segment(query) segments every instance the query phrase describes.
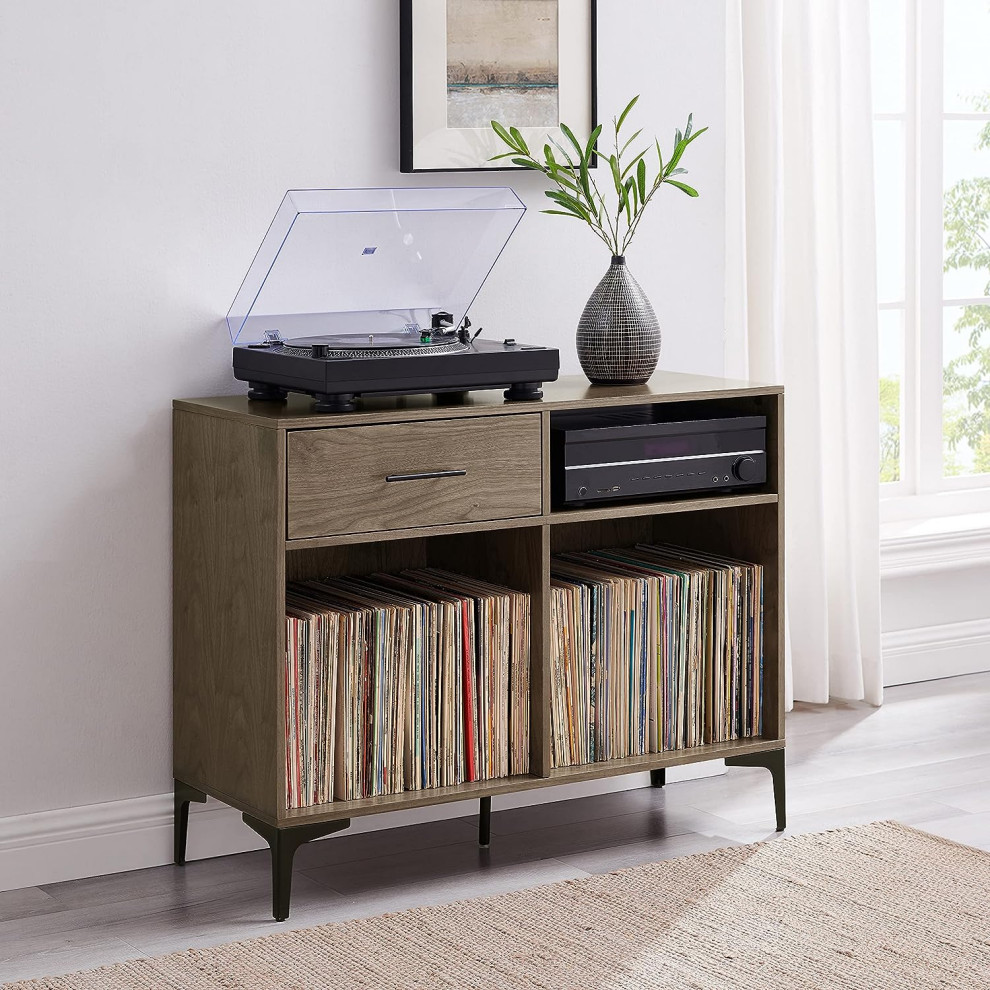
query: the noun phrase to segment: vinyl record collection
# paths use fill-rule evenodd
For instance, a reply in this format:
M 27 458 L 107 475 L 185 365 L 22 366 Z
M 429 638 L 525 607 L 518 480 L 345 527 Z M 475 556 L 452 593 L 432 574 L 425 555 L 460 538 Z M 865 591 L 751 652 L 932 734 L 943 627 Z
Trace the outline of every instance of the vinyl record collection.
M 289 809 L 525 773 L 529 772 L 530 602 L 529 595 L 435 568 L 388 575 L 291 583 L 286 591 L 286 792 Z
M 679 547 L 639 545 L 629 548 L 559 554 L 551 562 L 551 676 L 553 765 L 576 765 L 696 746 L 762 734 L 763 624 L 763 570 L 761 566 Z

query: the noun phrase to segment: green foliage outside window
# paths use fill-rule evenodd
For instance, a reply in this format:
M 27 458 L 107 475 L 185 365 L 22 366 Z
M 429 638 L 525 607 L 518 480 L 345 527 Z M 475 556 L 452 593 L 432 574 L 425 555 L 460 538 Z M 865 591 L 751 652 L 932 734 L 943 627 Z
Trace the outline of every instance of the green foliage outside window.
M 965 306 L 953 330 L 966 337 L 968 351 L 946 363 L 943 374 L 943 434 L 945 449 L 944 473 L 949 476 L 973 472 L 990 473 L 990 304 Z M 959 180 L 944 195 L 945 253 L 944 270 L 972 270 L 988 276 L 982 294 L 990 295 L 990 176 Z M 981 129 L 976 146 L 978 150 L 990 150 L 990 122 Z M 974 100 L 975 109 L 982 112 L 990 111 L 990 92 Z M 974 457 L 971 470 L 959 459 L 960 446 L 968 447 Z
M 880 483 L 897 481 L 900 477 L 900 380 L 896 375 L 880 379 Z

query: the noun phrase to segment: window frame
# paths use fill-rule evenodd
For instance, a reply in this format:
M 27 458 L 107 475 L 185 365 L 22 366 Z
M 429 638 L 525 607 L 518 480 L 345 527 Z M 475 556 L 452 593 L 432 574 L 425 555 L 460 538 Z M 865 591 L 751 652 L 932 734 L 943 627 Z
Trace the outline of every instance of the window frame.
M 950 120 L 990 121 L 990 113 L 946 112 L 944 97 L 944 0 L 904 0 L 904 102 L 902 111 L 873 113 L 874 122 L 898 120 L 902 124 L 905 202 L 904 286 L 902 300 L 880 300 L 878 311 L 898 311 L 903 313 L 903 362 L 901 384 L 900 479 L 880 484 L 882 521 L 988 511 L 990 507 L 990 474 L 943 477 L 943 341 L 945 308 L 990 302 L 990 297 L 961 299 L 945 298 L 943 278 L 944 244 L 944 122 Z M 939 141 L 921 140 L 921 135 L 939 134 Z

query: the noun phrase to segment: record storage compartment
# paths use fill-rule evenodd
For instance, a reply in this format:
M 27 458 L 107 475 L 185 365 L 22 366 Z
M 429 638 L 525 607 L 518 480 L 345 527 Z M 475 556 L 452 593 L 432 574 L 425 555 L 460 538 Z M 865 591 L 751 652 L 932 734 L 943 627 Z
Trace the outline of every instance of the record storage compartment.
M 546 387 L 544 402 L 506 405 L 498 394 L 474 393 L 461 405 L 445 405 L 428 396 L 368 401 L 358 413 L 315 415 L 303 399 L 286 404 L 251 402 L 241 396 L 175 401 L 173 417 L 173 726 L 176 862 L 184 862 L 189 803 L 211 796 L 237 809 L 272 848 L 274 917 L 288 916 L 292 854 L 299 844 L 346 827 L 352 817 L 468 799 L 481 799 L 481 841 L 487 845 L 491 797 L 516 791 L 639 771 L 651 771 L 653 785 L 662 786 L 665 767 L 718 758 L 733 764 L 766 767 L 772 774 L 778 828 L 784 825 L 783 608 L 782 389 L 662 372 L 646 387 L 590 387 L 583 379 L 567 378 Z M 531 599 L 530 773 L 287 810 L 285 787 L 285 590 L 287 582 L 425 567 L 440 567 L 528 593 Z M 550 557 L 559 552 L 627 546 L 642 543 L 673 543 L 756 562 L 764 567 L 763 735 L 576 766 L 552 767 L 550 696 Z M 767 481 L 757 489 L 554 510 L 550 474 L 550 418 L 555 411 L 688 402 L 701 418 L 730 408 L 767 416 Z M 368 530 L 363 519 L 378 519 L 373 506 L 364 515 L 349 506 L 347 527 L 334 527 L 334 500 L 347 496 L 347 467 L 357 457 L 350 441 L 334 457 L 335 430 L 375 426 L 375 469 L 403 475 L 396 488 L 408 493 L 408 507 L 392 513 L 387 528 Z M 293 491 L 289 452 L 296 440 L 318 447 L 328 482 L 327 502 L 314 503 L 312 471 L 307 511 L 332 535 L 296 537 L 290 528 Z M 476 449 L 459 458 L 457 444 L 438 444 L 444 462 L 421 463 L 424 447 L 389 441 L 408 434 L 400 424 L 419 424 L 426 428 L 515 446 L 490 452 L 517 465 L 514 475 L 487 471 L 479 478 Z M 418 525 L 417 504 L 428 524 Z

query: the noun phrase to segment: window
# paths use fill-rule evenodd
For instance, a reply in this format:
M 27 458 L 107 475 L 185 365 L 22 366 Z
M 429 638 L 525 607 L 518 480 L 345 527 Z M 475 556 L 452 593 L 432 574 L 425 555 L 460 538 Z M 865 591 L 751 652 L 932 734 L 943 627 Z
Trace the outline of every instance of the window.
M 893 501 L 925 505 L 925 514 L 985 510 L 990 504 L 990 62 L 990 2 L 986 0 L 871 0 L 878 254 L 882 493 Z

